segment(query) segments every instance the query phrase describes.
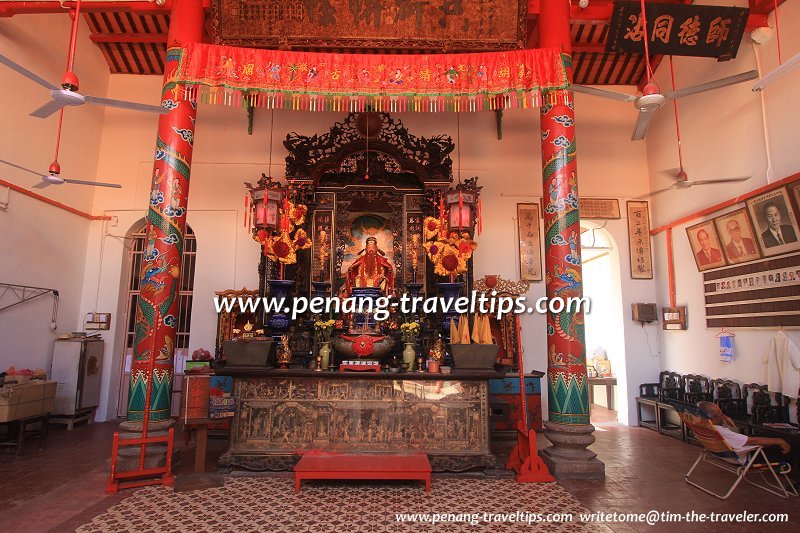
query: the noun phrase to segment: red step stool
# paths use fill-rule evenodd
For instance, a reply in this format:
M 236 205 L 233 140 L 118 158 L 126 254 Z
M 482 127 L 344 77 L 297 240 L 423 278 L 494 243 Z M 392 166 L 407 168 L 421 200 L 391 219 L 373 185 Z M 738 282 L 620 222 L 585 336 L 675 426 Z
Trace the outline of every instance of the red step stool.
M 323 452 L 306 452 L 294 467 L 295 473 L 295 491 L 299 492 L 302 479 L 378 479 L 423 480 L 426 484 L 426 492 L 430 492 L 431 474 L 431 468 L 427 455 L 423 453 L 393 454 L 366 454 Z

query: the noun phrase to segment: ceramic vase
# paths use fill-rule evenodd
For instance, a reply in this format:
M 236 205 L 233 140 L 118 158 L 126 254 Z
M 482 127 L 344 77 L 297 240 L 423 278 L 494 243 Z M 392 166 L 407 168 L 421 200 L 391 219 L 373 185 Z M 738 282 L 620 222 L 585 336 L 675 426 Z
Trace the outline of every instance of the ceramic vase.
M 439 283 L 437 284 L 441 290 L 443 302 L 449 303 L 448 311 L 443 314 L 443 319 L 441 325 L 441 329 L 446 332 L 449 332 L 451 318 L 456 317 L 457 314 L 454 308 L 454 300 L 458 298 L 463 286 L 463 282 L 448 282 L 446 283 Z
M 403 361 L 407 368 L 407 371 L 411 371 L 414 369 L 414 365 L 416 354 L 414 347 L 414 343 L 410 342 L 406 342 L 405 347 L 402 353 L 403 355 Z
M 322 360 L 321 362 L 321 366 L 323 370 L 328 370 L 330 363 L 331 347 L 330 342 L 323 342 L 322 346 L 320 347 L 319 354 Z
M 270 288 L 270 298 L 277 300 L 284 299 L 284 308 L 290 307 L 291 305 L 288 297 L 295 283 L 293 280 L 266 280 Z M 268 327 L 270 328 L 273 338 L 279 339 L 289 328 L 291 324 L 289 316 L 285 313 L 283 309 L 272 314 L 267 322 Z

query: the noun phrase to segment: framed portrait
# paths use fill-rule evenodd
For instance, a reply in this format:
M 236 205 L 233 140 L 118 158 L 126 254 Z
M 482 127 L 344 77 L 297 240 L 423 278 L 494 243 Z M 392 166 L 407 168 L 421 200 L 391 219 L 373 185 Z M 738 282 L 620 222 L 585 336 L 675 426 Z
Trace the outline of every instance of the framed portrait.
M 704 222 L 691 226 L 686 229 L 689 240 L 698 270 L 703 271 L 727 265 L 726 263 L 721 244 L 712 219 Z
M 537 203 L 521 203 L 517 204 L 519 247 L 520 279 L 526 281 L 542 281 L 542 269 L 541 246 L 539 207 Z
M 721 241 L 723 253 L 728 264 L 732 265 L 761 258 L 760 248 L 757 242 L 757 238 L 746 209 L 742 208 L 713 219 L 716 228 Z
M 789 200 L 788 189 L 780 188 L 762 194 L 747 200 L 747 206 L 756 229 L 758 241 L 764 256 L 771 256 L 794 251 L 800 249 L 800 242 L 797 221 Z
M 791 197 L 794 203 L 794 211 L 796 220 L 800 215 L 800 180 L 799 180 L 787 186 Z

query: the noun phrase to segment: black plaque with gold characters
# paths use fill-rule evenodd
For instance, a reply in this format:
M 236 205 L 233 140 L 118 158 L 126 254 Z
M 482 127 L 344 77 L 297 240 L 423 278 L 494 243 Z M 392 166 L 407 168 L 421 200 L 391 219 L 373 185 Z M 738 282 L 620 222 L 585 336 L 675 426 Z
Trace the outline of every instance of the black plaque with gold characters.
M 744 32 L 750 9 L 729 7 L 647 2 L 645 15 L 648 44 L 650 54 L 714 57 L 723 60 L 735 58 Z M 606 48 L 606 52 L 643 53 L 645 30 L 641 13 L 641 4 L 637 1 L 616 1 L 614 5 L 612 17 L 610 21 Z

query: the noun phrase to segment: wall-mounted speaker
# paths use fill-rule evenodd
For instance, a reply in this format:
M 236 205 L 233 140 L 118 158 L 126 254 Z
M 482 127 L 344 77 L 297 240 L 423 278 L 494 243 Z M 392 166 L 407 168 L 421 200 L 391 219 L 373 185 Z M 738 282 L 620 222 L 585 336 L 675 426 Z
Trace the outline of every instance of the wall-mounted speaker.
M 641 322 L 642 324 L 650 322 L 655 322 L 658 320 L 657 311 L 657 305 L 654 303 L 632 303 L 632 317 L 634 321 Z

